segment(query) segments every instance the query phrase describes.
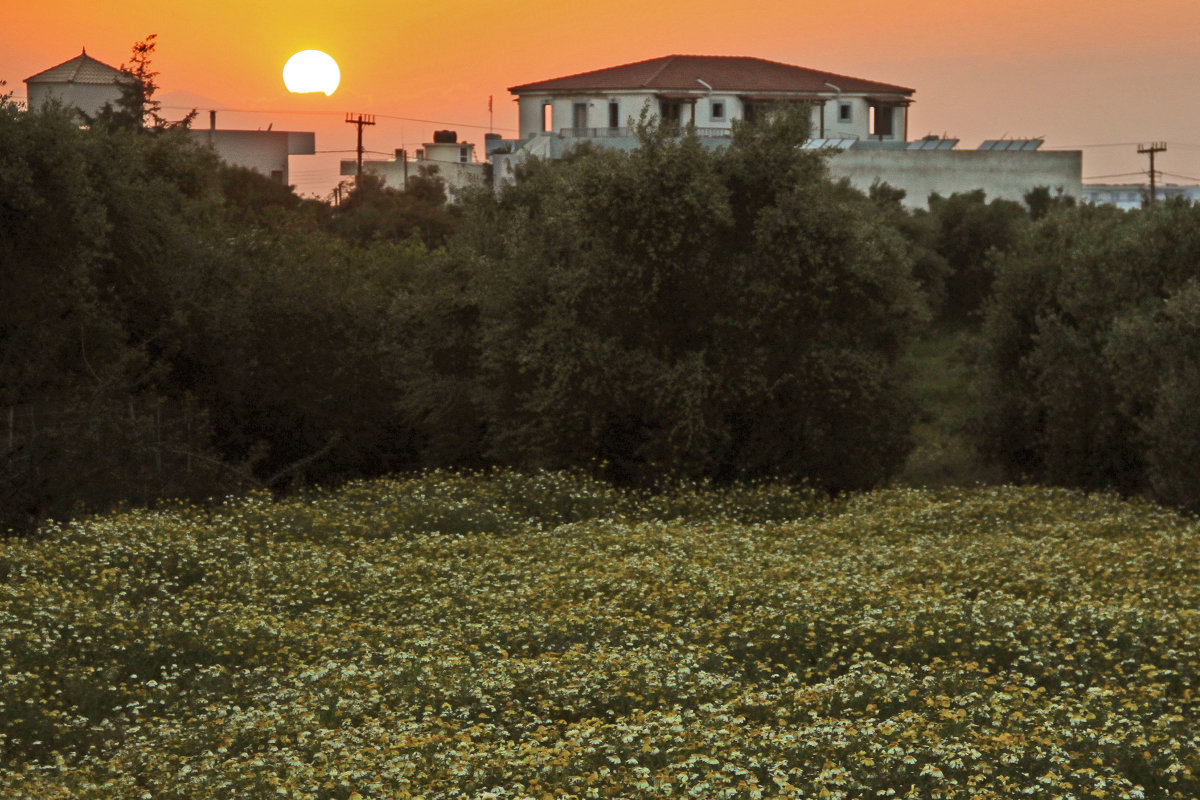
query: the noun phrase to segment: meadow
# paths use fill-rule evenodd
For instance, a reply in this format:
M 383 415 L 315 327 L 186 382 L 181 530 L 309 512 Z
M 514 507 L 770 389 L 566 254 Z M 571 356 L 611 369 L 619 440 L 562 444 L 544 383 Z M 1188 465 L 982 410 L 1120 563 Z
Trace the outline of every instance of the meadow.
M 497 472 L 475 475 L 430 474 L 360 483 L 277 502 L 260 493 L 204 509 L 185 506 L 111 514 L 44 527 L 36 537 L 0 542 L 0 796 L 7 798 L 519 798 L 588 797 L 803 798 L 1194 798 L 1200 796 L 1200 528 L 1194 518 L 1114 496 L 1035 488 L 889 489 L 830 500 L 803 488 L 758 484 L 720 489 L 694 484 L 656 495 L 630 494 L 573 474 Z

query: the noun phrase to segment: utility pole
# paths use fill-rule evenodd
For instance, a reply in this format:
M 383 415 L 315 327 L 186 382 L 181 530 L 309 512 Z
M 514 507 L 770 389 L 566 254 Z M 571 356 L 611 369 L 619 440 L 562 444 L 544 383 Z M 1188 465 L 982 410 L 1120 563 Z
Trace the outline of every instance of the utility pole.
M 1148 145 L 1138 145 L 1138 154 L 1148 154 L 1150 168 L 1149 172 L 1150 180 L 1150 204 L 1154 204 L 1156 197 L 1156 183 L 1155 154 L 1159 152 L 1165 152 L 1167 148 L 1166 142 L 1154 142 Z
M 354 114 L 347 112 L 345 123 L 354 124 L 357 126 L 357 162 L 356 183 L 361 182 L 364 147 L 363 149 L 363 127 L 367 125 L 376 125 L 374 115 L 358 114 Z

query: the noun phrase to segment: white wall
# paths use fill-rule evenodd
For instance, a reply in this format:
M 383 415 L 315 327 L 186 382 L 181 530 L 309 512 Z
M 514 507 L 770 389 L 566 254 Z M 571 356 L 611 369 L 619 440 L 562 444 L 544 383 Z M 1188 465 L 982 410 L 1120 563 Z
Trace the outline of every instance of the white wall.
M 620 105 L 620 127 L 627 127 L 630 118 L 638 119 L 645 104 L 649 102 L 651 114 L 657 115 L 659 111 L 659 97 L 652 93 L 631 91 L 623 92 L 554 95 L 548 94 L 526 95 L 519 98 L 519 138 L 526 138 L 543 132 L 556 133 L 574 126 L 574 103 L 587 103 L 588 112 L 586 128 L 608 128 L 608 103 L 616 99 Z M 742 119 L 745 115 L 744 103 L 737 94 L 696 92 L 693 103 L 685 103 L 680 115 L 685 124 L 690 121 L 703 128 L 732 128 L 732 119 Z M 842 123 L 838 118 L 839 99 L 831 98 L 824 102 L 824 138 L 870 139 L 870 103 L 864 95 L 842 95 L 841 101 L 851 106 L 851 121 Z M 884 141 L 903 141 L 905 137 L 907 108 L 898 105 L 893 111 L 893 134 Z M 713 120 L 710 111 L 713 100 L 725 102 L 725 119 Z M 812 118 L 813 137 L 821 136 L 821 109 L 814 104 Z M 548 104 L 553 108 L 552 131 L 543 131 L 543 107 Z M 695 119 L 690 119 L 694 109 Z
M 459 190 L 469 186 L 482 184 L 486 180 L 488 164 L 473 162 L 464 163 L 456 161 L 431 159 L 427 158 L 419 160 L 411 160 L 407 162 L 407 176 L 411 178 L 419 175 L 422 167 L 436 167 L 436 175 L 444 180 L 451 200 Z M 406 162 L 398 160 L 375 161 L 363 160 L 363 172 L 380 177 L 386 187 L 402 191 L 405 186 Z M 354 160 L 342 160 L 340 173 L 344 176 L 352 176 L 356 174 L 358 163 Z
M 221 159 L 227 163 L 252 169 L 269 177 L 276 177 L 285 185 L 289 184 L 288 155 L 314 154 L 315 150 L 315 133 L 306 132 L 223 130 L 214 130 L 210 128 L 188 131 L 195 141 L 213 148 Z
M 1077 199 L 1082 199 L 1082 151 L 962 151 L 878 150 L 852 148 L 829 158 L 829 168 L 834 178 L 848 178 L 856 188 L 866 192 L 877 180 L 906 191 L 905 205 L 915 208 L 924 208 L 931 193 L 936 192 L 942 196 L 983 188 L 989 199 L 1000 198 L 1021 201 L 1025 193 L 1041 185 Z
M 28 106 L 31 110 L 39 108 L 53 97 L 58 99 L 63 105 L 76 107 L 86 115 L 95 117 L 106 104 L 116 105 L 121 96 L 120 87 L 114 83 L 109 84 L 44 83 L 33 82 L 27 84 Z

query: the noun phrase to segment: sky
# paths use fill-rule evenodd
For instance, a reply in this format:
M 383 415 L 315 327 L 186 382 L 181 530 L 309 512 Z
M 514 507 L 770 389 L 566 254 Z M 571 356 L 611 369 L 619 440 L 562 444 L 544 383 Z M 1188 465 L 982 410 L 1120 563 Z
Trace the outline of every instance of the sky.
M 908 127 L 911 139 L 930 133 L 960 138 L 960 148 L 973 148 L 986 138 L 1045 137 L 1045 148 L 1082 149 L 1084 182 L 1145 182 L 1148 162 L 1136 144 L 1165 140 L 1169 149 L 1155 158 L 1165 182 L 1200 184 L 1200 3 L 1195 0 L 954 0 L 759 0 L 744 4 L 698 0 L 685 4 L 663 0 L 550 0 L 429 2 L 226 0 L 186 3 L 140 0 L 42 0 L 10 5 L 0 13 L 0 78 L 19 100 L 25 95 L 23 79 L 78 55 L 80 50 L 115 67 L 128 61 L 132 44 L 156 33 L 157 47 L 152 63 L 168 119 L 198 108 L 206 126 L 208 109 L 217 108 L 220 128 L 316 131 L 318 155 L 291 157 L 291 181 L 302 195 L 323 196 L 338 182 L 338 160 L 353 157 L 357 129 L 345 123 L 346 113 L 375 114 L 376 125 L 364 129 L 364 147 L 375 157 L 390 157 L 397 148 L 416 149 L 440 129 L 452 129 L 481 150 L 486 131 L 516 136 L 517 107 L 506 87 L 672 54 L 752 56 L 916 89 Z M 333 96 L 290 94 L 282 82 L 282 67 L 292 52 L 320 49 L 337 59 L 342 84 Z

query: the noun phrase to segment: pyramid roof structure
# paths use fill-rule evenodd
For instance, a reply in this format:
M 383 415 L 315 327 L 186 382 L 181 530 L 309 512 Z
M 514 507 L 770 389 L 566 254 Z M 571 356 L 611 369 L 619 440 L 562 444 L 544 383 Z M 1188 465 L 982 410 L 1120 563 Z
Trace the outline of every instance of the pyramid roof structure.
M 51 83 L 64 84 L 68 83 L 101 85 L 123 82 L 131 79 L 128 75 L 120 70 L 88 56 L 85 48 L 80 55 L 25 79 L 25 83 Z

